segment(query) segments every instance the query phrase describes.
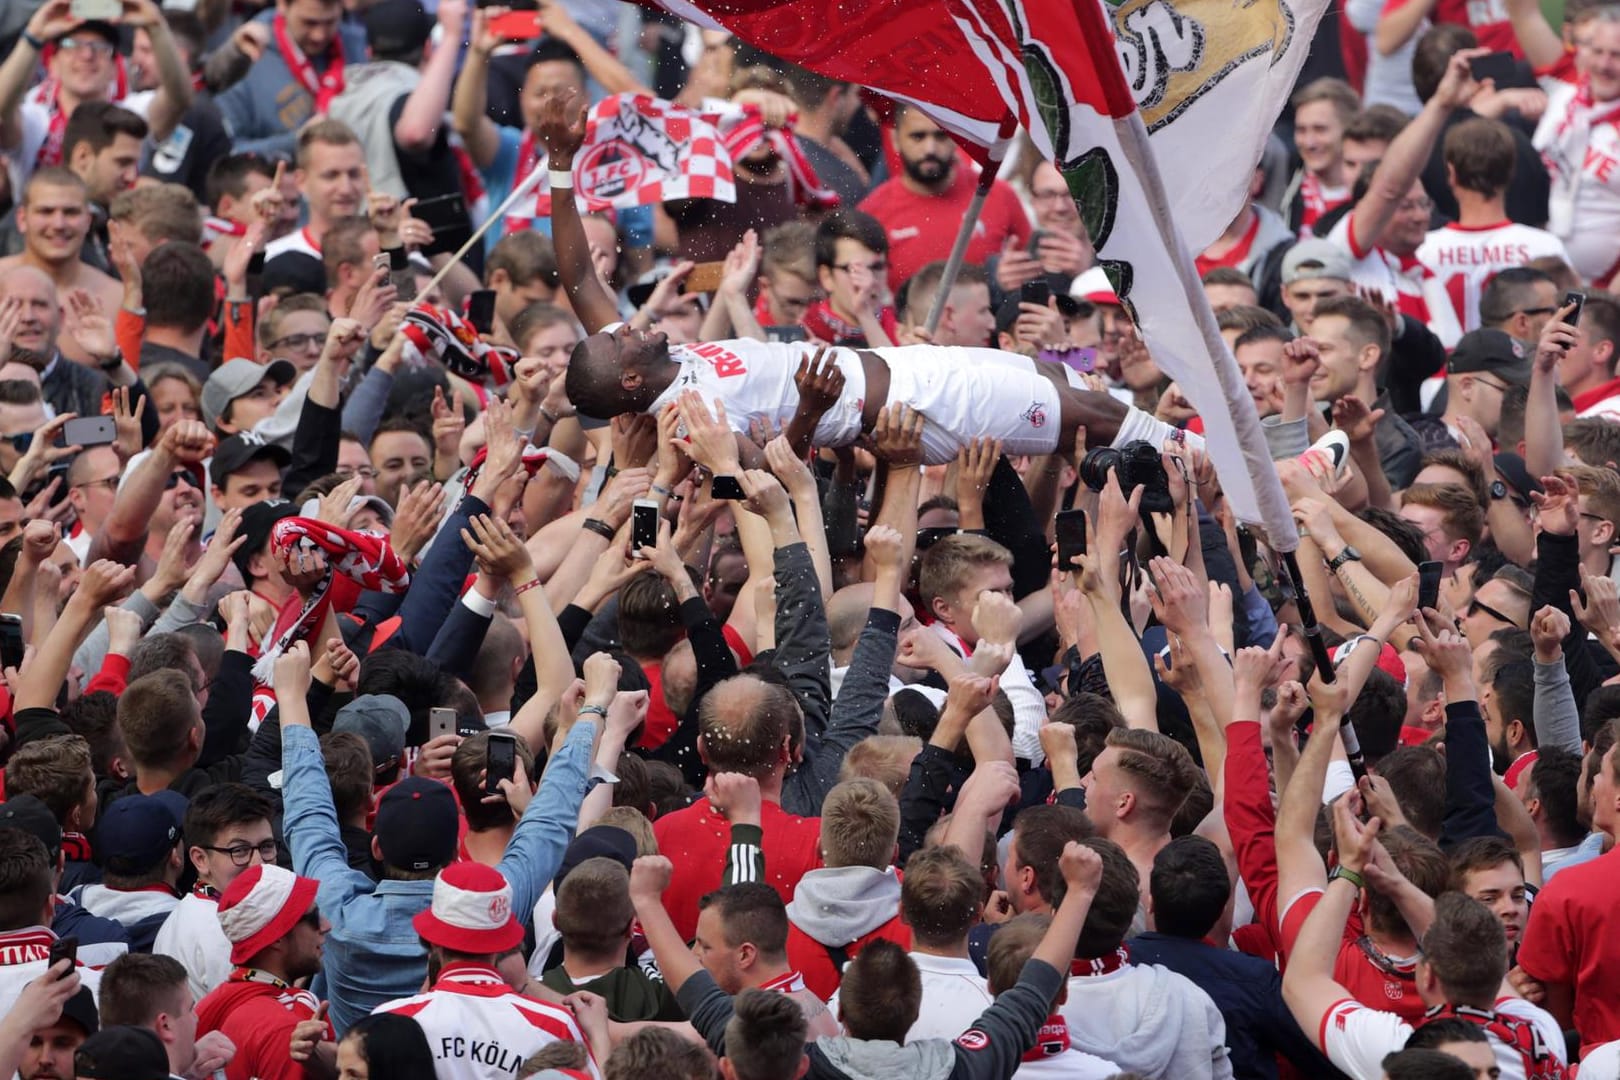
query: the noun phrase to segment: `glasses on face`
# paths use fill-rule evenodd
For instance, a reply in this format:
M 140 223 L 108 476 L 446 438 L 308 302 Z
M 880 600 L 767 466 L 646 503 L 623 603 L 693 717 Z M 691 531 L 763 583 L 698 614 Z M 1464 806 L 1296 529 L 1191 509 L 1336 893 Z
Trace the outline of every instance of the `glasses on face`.
M 340 475 L 349 478 L 357 475 L 366 479 L 374 479 L 378 474 L 375 468 L 369 465 L 357 466 L 340 466 L 335 471 Z
M 1434 205 L 1431 199 L 1425 198 L 1403 200 L 1396 209 L 1402 213 L 1422 213 L 1427 214 L 1432 212 Z
M 167 477 L 165 483 L 165 490 L 171 490 L 183 483 L 194 490 L 198 488 L 198 484 L 192 474 L 184 470 L 176 470 Z
M 74 486 L 82 489 L 100 486 L 104 486 L 109 490 L 115 490 L 120 477 L 116 475 L 109 477 L 83 482 Z
M 226 847 L 204 846 L 204 850 L 227 855 L 234 866 L 241 868 L 249 866 L 256 852 L 262 864 L 274 865 L 277 853 L 277 846 L 274 840 L 267 840 L 255 845 L 244 842 L 236 843 Z
M 857 263 L 835 264 L 833 269 L 847 273 L 861 266 L 875 274 L 886 273 L 889 263 L 885 260 L 876 260 L 868 264 Z
M 272 342 L 270 346 L 271 351 L 284 348 L 289 351 L 303 351 L 322 347 L 327 337 L 326 332 L 320 333 L 308 333 L 290 334 Z
M 1515 313 L 1531 316 L 1538 316 L 1555 314 L 1558 308 L 1549 306 L 1543 306 L 1518 309 Z
M 1475 599 L 1471 599 L 1465 613 L 1469 618 L 1477 613 L 1482 612 L 1494 619 L 1509 626 L 1517 626 L 1516 621 L 1494 608 Z
M 34 432 L 26 432 L 19 434 L 5 437 L 10 446 L 19 454 L 26 454 L 32 443 L 34 436 Z
M 114 45 L 102 39 L 89 39 L 67 38 L 58 42 L 58 47 L 66 52 L 71 53 L 81 50 L 86 50 L 92 57 L 101 58 L 111 57 L 115 53 Z
M 313 907 L 301 917 L 299 921 L 302 924 L 317 931 L 321 930 L 321 914 L 318 907 Z

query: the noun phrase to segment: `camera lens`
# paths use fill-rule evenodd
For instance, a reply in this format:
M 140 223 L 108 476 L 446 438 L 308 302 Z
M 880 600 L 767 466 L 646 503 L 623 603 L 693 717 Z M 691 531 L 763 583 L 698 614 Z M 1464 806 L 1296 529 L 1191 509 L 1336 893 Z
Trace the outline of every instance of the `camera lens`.
M 1088 450 L 1080 462 L 1079 471 L 1080 478 L 1091 490 L 1101 492 L 1106 485 L 1108 474 L 1120 463 L 1122 456 L 1121 451 L 1112 447 L 1099 447 Z

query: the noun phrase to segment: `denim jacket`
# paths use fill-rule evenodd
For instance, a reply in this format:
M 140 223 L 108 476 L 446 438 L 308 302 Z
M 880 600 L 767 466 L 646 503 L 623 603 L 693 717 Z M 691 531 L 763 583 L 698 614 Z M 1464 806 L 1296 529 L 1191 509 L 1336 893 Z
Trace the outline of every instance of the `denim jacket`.
M 317 735 L 308 726 L 283 727 L 284 821 L 296 873 L 319 880 L 318 907 L 332 926 L 325 943 L 323 968 L 331 1020 L 339 1036 L 382 1003 L 419 993 L 426 975 L 426 954 L 411 920 L 431 904 L 433 881 L 374 881 L 348 865 Z M 574 832 L 586 784 L 596 725 L 583 716 L 570 732 L 563 748 L 552 759 L 497 868 L 513 888 L 513 911 L 527 923 L 538 897 L 554 876 Z

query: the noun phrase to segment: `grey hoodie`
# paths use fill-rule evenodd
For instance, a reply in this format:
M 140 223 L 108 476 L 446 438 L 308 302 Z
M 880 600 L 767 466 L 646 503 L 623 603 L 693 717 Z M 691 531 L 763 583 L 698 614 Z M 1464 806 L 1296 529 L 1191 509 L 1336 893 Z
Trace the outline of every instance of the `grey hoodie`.
M 901 887 L 893 868 L 880 871 L 869 867 L 840 867 L 814 870 L 806 874 L 796 886 L 793 900 L 786 906 L 790 921 L 808 936 L 826 946 L 843 946 L 877 929 L 892 919 L 899 908 Z
M 1138 1073 L 1147 1080 L 1227 1080 L 1233 1075 L 1227 1051 L 1224 1019 L 1207 993 L 1185 977 L 1157 964 L 1128 964 L 1102 975 L 1072 976 L 1068 981 L 1068 997 L 1058 1010 L 1067 1022 L 1072 1046 L 1116 1063 L 1122 1071 Z

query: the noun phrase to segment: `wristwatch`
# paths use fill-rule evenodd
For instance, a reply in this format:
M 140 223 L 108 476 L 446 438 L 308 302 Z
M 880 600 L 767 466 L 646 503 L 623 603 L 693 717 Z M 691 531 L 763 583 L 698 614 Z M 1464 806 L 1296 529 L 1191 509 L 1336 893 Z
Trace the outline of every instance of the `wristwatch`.
M 1492 481 L 1489 488 L 1489 493 L 1491 500 L 1496 501 L 1504 499 L 1508 496 L 1508 489 L 1505 483 L 1501 479 L 1497 479 Z
M 1360 561 L 1362 557 L 1360 552 L 1352 546 L 1347 544 L 1338 555 L 1329 560 L 1326 565 L 1330 572 L 1336 572 L 1345 564 L 1354 561 Z

